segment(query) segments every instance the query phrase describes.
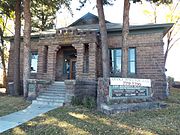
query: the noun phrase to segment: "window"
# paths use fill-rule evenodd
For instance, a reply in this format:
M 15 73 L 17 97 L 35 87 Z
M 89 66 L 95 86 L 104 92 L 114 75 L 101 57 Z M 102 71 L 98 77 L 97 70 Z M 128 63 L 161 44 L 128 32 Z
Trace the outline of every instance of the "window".
M 128 73 L 131 74 L 135 74 L 136 72 L 136 49 L 134 48 L 129 48 L 128 51 Z
M 31 73 L 37 73 L 37 69 L 38 59 L 38 52 L 37 51 L 35 52 L 31 52 Z
M 116 74 L 121 73 L 121 64 L 122 50 L 120 49 L 110 49 L 110 70 L 111 74 Z
M 83 68 L 83 73 L 88 73 L 89 71 L 89 45 L 88 44 L 84 44 L 84 55 Z
M 47 73 L 47 69 L 48 57 L 48 46 L 45 46 L 44 49 L 44 55 L 43 59 L 44 57 L 43 64 L 43 72 L 46 73 Z

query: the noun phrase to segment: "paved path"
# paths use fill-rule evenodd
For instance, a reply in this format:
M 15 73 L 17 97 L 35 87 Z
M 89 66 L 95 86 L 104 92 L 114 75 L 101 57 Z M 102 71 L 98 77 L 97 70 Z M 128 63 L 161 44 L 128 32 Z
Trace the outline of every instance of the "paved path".
M 1 133 L 9 129 L 13 128 L 26 122 L 40 115 L 56 108 L 58 107 L 56 106 L 51 106 L 35 104 L 31 104 L 30 106 L 25 109 L 21 111 L 16 112 L 5 116 L 0 117 L 0 133 Z

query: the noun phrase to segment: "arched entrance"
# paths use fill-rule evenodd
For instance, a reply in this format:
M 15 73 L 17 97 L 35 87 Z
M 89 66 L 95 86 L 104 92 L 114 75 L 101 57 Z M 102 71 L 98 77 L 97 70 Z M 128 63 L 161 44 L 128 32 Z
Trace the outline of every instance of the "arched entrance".
M 69 45 L 70 46 L 66 45 L 65 46 L 61 46 L 59 50 L 58 49 L 56 56 L 57 54 L 56 59 L 56 73 L 55 80 L 58 81 L 62 81 L 68 79 L 75 79 L 76 77 L 76 60 L 77 54 L 76 50 L 73 46 Z

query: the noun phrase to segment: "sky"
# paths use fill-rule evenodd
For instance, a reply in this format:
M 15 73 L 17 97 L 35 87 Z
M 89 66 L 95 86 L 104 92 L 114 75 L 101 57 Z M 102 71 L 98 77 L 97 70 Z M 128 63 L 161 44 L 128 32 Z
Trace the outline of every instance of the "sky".
M 75 9 L 79 6 L 78 0 L 73 0 L 72 6 L 73 14 L 75 15 L 71 16 L 70 14 L 67 10 L 63 9 L 62 12 L 63 13 L 57 13 L 56 28 L 63 27 L 67 26 L 78 19 L 84 15 L 88 12 L 92 13 L 96 15 L 97 15 L 97 10 L 95 6 L 96 0 L 89 0 L 85 6 L 79 11 Z M 152 6 L 151 5 L 146 3 L 147 4 L 135 3 L 137 4 L 131 3 L 130 12 L 130 25 L 136 24 L 137 25 L 152 23 L 153 18 L 149 15 L 145 15 L 144 11 L 145 9 L 152 10 Z M 178 60 L 180 57 L 180 41 L 176 43 L 169 53 L 166 66 L 167 70 L 166 74 L 169 76 L 174 77 L 175 79 L 175 81 L 180 81 L 180 61 Z M 114 23 L 122 23 L 123 13 L 123 0 L 116 0 L 113 6 L 104 6 L 105 17 L 106 19 L 107 20 Z M 157 23 L 166 23 L 165 16 L 165 15 L 167 12 L 162 5 L 159 9 L 158 7 L 158 14 Z M 180 12 L 180 5 L 177 10 L 179 10 Z M 179 32 L 178 37 L 180 37 L 180 33 Z
M 56 26 L 55 28 L 65 27 L 72 23 L 84 15 L 89 12 L 93 14 L 97 15 L 97 10 L 95 6 L 96 4 L 96 0 L 86 0 L 88 1 L 87 3 L 80 11 L 75 9 L 80 5 L 78 1 L 79 0 L 71 0 L 73 1 L 71 6 L 74 15 L 73 16 L 65 9 L 63 7 L 61 11 L 57 13 L 57 19 L 55 20 Z M 130 25 L 136 24 L 137 25 L 152 23 L 153 18 L 149 15 L 144 15 L 144 10 L 147 9 L 150 11 L 152 10 L 152 6 L 148 3 L 148 4 L 143 2 L 142 4 L 140 3 L 131 3 L 130 12 Z M 167 70 L 166 74 L 169 76 L 174 77 L 176 81 L 180 81 L 180 64 L 179 60 L 180 56 L 180 39 L 174 46 L 169 53 L 166 66 Z M 116 0 L 113 6 L 104 6 L 105 18 L 109 21 L 115 23 L 122 23 L 123 19 L 123 1 L 125 0 Z M 157 23 L 166 23 L 165 17 L 164 17 L 167 12 L 163 7 L 162 5 L 158 10 L 158 14 Z M 179 13 L 180 15 L 180 4 L 178 8 Z M 180 37 L 180 30 L 178 35 L 177 33 L 177 37 Z

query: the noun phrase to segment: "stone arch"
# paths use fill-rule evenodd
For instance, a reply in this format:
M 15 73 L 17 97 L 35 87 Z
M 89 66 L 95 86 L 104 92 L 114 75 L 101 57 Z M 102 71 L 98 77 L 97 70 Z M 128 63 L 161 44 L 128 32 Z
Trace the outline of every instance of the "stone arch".
M 55 80 L 58 81 L 62 81 L 68 79 L 75 79 L 76 77 L 75 78 L 76 73 L 75 69 L 76 69 L 73 64 L 76 64 L 76 57 L 77 53 L 75 47 L 71 46 L 73 45 L 61 45 L 56 48 L 56 57 L 55 74 Z

